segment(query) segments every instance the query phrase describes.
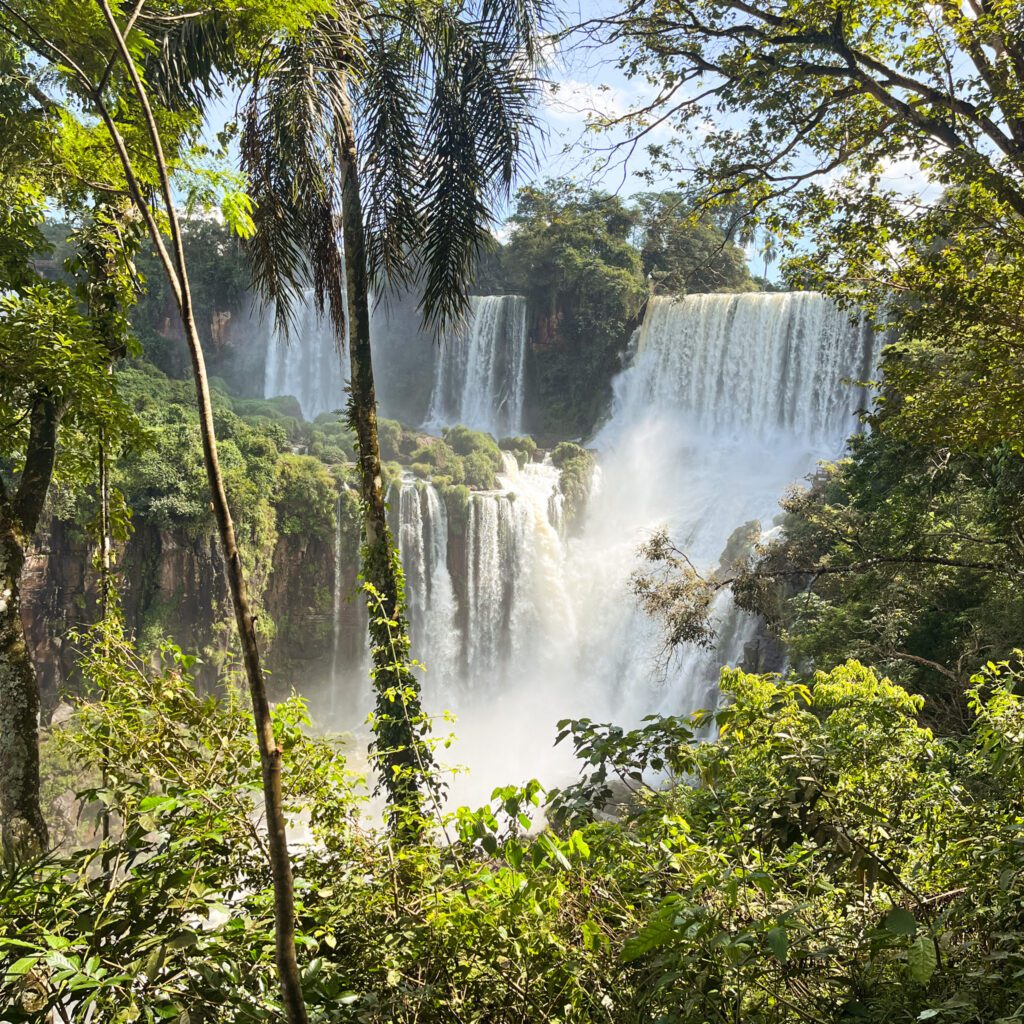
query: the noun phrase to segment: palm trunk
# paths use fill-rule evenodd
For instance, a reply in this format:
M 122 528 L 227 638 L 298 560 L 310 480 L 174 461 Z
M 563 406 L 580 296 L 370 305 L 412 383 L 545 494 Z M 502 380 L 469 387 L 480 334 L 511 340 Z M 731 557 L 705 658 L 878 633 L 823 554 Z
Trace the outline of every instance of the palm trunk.
M 355 133 L 350 109 L 346 101 L 337 124 L 344 161 L 342 172 L 342 220 L 348 305 L 348 341 L 350 365 L 349 418 L 357 437 L 360 486 L 363 510 L 362 578 L 366 585 L 374 685 L 376 694 L 374 758 L 390 800 L 390 819 L 393 830 L 410 839 L 422 833 L 422 803 L 434 785 L 432 755 L 424 739 L 430 727 L 422 711 L 419 684 L 412 669 L 402 569 L 387 522 L 377 424 L 377 414 L 370 334 L 369 285 Z
M 133 201 L 145 221 L 174 293 L 189 350 L 196 392 L 205 465 L 248 682 L 260 755 L 270 863 L 274 889 L 275 925 L 275 951 L 284 1008 L 288 1024 L 306 1024 L 307 1017 L 295 947 L 294 896 L 293 879 L 287 841 L 282 788 L 282 752 L 275 739 L 252 610 L 219 463 L 208 379 L 191 297 L 180 224 L 177 217 L 171 181 L 159 131 L 146 90 L 108 1 L 98 1 L 140 104 L 152 146 L 170 230 L 173 256 L 168 252 L 136 176 L 124 139 L 97 92 L 95 97 L 100 114 L 114 144 L 127 179 Z

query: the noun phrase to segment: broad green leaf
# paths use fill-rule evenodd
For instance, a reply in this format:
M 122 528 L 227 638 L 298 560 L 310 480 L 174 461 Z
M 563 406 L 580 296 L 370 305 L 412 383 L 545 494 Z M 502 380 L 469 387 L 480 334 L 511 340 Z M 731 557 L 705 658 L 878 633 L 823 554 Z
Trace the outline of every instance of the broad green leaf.
M 934 941 L 929 937 L 921 935 L 910 946 L 907 954 L 909 975 L 912 979 L 921 984 L 927 984 L 934 974 L 937 964 L 937 952 Z
M 785 962 L 788 955 L 788 935 L 785 928 L 781 927 L 774 927 L 765 933 L 765 940 L 774 956 L 781 962 Z
M 893 934 L 911 936 L 915 935 L 917 931 L 917 922 L 913 915 L 904 908 L 894 907 L 887 914 L 883 921 L 883 926 L 885 930 Z

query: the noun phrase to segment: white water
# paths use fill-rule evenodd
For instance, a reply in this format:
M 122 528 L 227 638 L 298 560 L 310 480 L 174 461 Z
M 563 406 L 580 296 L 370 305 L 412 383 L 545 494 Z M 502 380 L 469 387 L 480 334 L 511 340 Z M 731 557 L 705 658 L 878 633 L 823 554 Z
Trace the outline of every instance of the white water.
M 713 703 L 719 666 L 740 661 L 754 624 L 730 608 L 727 596 L 718 605 L 720 647 L 714 651 L 687 648 L 660 672 L 658 627 L 639 612 L 627 586 L 642 542 L 664 526 L 698 566 L 713 569 L 734 529 L 753 520 L 770 529 L 783 491 L 812 472 L 820 459 L 838 456 L 868 397 L 853 382 L 869 377 L 875 357 L 872 338 L 821 296 L 810 293 L 693 296 L 681 301 L 654 299 L 649 306 L 632 365 L 615 379 L 612 414 L 593 440 L 600 466 L 581 528 L 567 540 L 555 467 L 533 463 L 520 471 L 509 455 L 498 492 L 472 494 L 466 540 L 469 571 L 461 660 L 444 655 L 445 683 L 431 671 L 424 686 L 428 706 L 457 712 L 455 759 L 473 767 L 472 775 L 454 790 L 460 799 L 484 799 L 493 785 L 534 775 L 554 784 L 569 770 L 568 752 L 550 749 L 558 718 L 587 716 L 632 725 L 651 712 L 684 713 Z M 479 407 L 478 377 L 468 373 L 461 408 Z M 440 632 L 457 640 L 458 607 L 444 603 L 452 628 Z M 402 531 L 403 560 L 424 546 Z M 423 569 L 411 573 L 410 593 L 424 592 Z
M 399 550 L 406 577 L 407 609 L 416 658 L 423 663 L 431 683 L 439 693 L 451 692 L 453 681 L 458 676 L 461 644 L 454 590 L 448 564 L 448 523 L 445 508 L 435 488 L 428 484 L 403 481 L 397 488 Z M 394 489 L 390 496 L 391 504 L 395 502 Z
M 275 326 L 267 313 L 268 328 L 263 394 L 266 398 L 290 395 L 297 399 L 305 419 L 312 420 L 322 413 L 343 408 L 345 401 L 343 389 L 345 382 L 332 328 L 317 314 L 310 292 L 298 309 L 298 324 L 287 339 Z
M 582 536 L 570 544 L 569 571 L 580 630 L 573 642 L 587 664 L 592 708 L 628 724 L 651 712 L 682 713 L 713 702 L 718 666 L 739 661 L 753 624 L 732 613 L 724 596 L 719 606 L 720 640 L 718 651 L 684 650 L 661 680 L 653 670 L 659 645 L 656 627 L 633 606 L 624 583 L 637 564 L 636 547 L 662 525 L 700 568 L 714 569 L 733 530 L 754 520 L 769 529 L 785 489 L 814 470 L 819 459 L 838 456 L 847 436 L 859 428 L 856 414 L 867 398 L 852 382 L 870 376 L 874 356 L 871 337 L 821 296 L 809 293 L 693 296 L 681 301 L 654 299 L 647 313 L 634 363 L 615 380 L 612 416 L 592 442 L 601 452 L 601 486 L 588 505 Z M 577 698 L 567 689 L 566 705 Z
M 610 418 L 591 441 L 600 462 L 583 522 L 567 529 L 556 469 L 548 462 L 519 467 L 507 452 L 497 491 L 472 493 L 465 524 L 452 524 L 434 487 L 408 479 L 392 489 L 390 501 L 406 576 L 413 654 L 425 663 L 424 699 L 431 713 L 455 712 L 457 743 L 441 759 L 473 769 L 451 787 L 454 800 L 485 801 L 494 785 L 535 777 L 557 785 L 573 770 L 568 749 L 551 747 L 559 718 L 585 716 L 634 726 L 647 713 L 685 713 L 714 703 L 718 668 L 739 661 L 754 624 L 732 610 L 725 596 L 717 607 L 720 642 L 717 651 L 687 649 L 659 672 L 659 628 L 639 611 L 627 585 L 643 541 L 664 526 L 698 566 L 713 569 L 734 529 L 753 521 L 770 530 L 782 492 L 814 471 L 818 460 L 838 456 L 868 397 L 853 382 L 872 376 L 875 355 L 872 337 L 816 293 L 693 296 L 681 301 L 652 300 L 631 366 L 616 377 Z M 479 393 L 461 396 L 460 409 L 480 404 Z M 481 376 L 467 374 L 465 389 L 476 390 Z
M 468 324 L 465 330 L 445 339 L 437 355 L 427 422 L 428 429 L 437 429 L 457 423 L 491 433 L 497 438 L 520 433 L 522 428 L 527 331 L 525 299 L 519 296 L 473 296 Z

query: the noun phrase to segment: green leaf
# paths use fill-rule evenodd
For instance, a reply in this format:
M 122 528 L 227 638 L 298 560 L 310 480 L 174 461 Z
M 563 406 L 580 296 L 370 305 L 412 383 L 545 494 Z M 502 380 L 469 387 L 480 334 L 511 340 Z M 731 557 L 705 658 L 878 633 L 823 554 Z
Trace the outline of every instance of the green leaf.
M 934 974 L 937 964 L 937 952 L 934 941 L 929 937 L 920 935 L 910 946 L 907 954 L 909 975 L 912 979 L 921 984 L 927 984 Z
M 903 908 L 893 907 L 883 920 L 883 926 L 886 931 L 896 935 L 914 936 L 917 931 L 917 922 L 913 915 Z
M 21 977 L 30 972 L 40 958 L 39 956 L 27 956 L 16 961 L 7 969 L 6 974 L 9 978 Z
M 774 927 L 765 933 L 765 940 L 769 948 L 775 957 L 781 962 L 785 962 L 788 955 L 788 935 L 784 927 Z

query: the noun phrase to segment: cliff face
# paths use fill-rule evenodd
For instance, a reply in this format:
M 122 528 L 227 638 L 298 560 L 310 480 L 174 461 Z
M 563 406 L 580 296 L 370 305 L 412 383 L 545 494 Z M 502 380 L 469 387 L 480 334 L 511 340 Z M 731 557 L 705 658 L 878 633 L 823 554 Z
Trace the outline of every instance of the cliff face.
M 197 677 L 202 686 L 212 687 L 233 645 L 234 626 L 219 547 L 212 532 L 195 538 L 138 523 L 131 539 L 118 554 L 119 589 L 126 625 L 145 651 L 152 651 L 164 636 L 203 658 Z M 267 586 L 258 597 L 272 697 L 281 697 L 293 687 L 305 692 L 328 681 L 335 656 L 335 551 L 318 538 L 280 536 L 274 547 Z M 89 626 L 99 618 L 96 577 L 89 542 L 72 525 L 51 518 L 27 561 L 22 581 L 23 615 L 45 709 L 53 709 L 63 691 L 78 688 L 73 640 L 69 634 Z M 357 548 L 353 538 L 346 536 L 340 566 L 340 607 L 337 653 L 340 664 L 350 664 L 359 656 L 365 633 L 356 598 Z

